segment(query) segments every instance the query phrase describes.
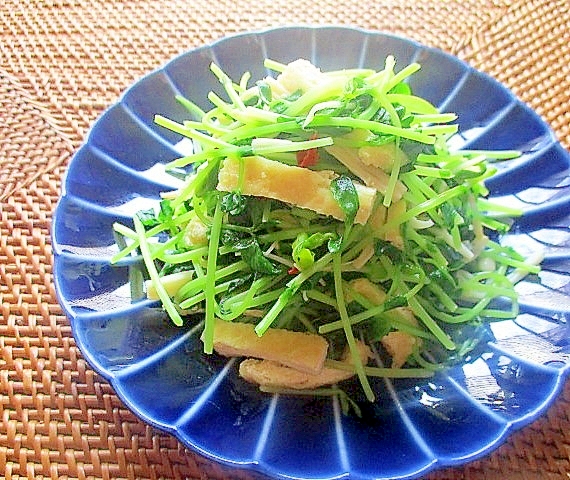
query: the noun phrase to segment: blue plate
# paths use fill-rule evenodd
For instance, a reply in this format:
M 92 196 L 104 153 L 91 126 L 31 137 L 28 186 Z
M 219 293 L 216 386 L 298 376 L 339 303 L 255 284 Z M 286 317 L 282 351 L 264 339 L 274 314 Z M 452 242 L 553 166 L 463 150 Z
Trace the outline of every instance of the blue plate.
M 108 379 L 123 402 L 146 422 L 175 435 L 185 445 L 216 461 L 282 478 L 334 478 L 346 476 L 357 479 L 414 478 L 435 468 L 462 464 L 492 451 L 514 430 L 528 424 L 544 412 L 562 386 L 570 367 L 570 185 L 569 156 L 542 119 L 499 83 L 446 53 L 392 35 L 341 27 L 290 27 L 234 36 L 184 54 L 137 82 L 95 123 L 87 139 L 71 161 L 53 223 L 56 289 L 63 308 L 70 319 L 78 346 L 92 367 Z M 499 164 L 500 172 L 487 183 L 495 200 L 522 207 L 526 211 L 503 242 L 530 254 L 543 250 L 545 257 L 541 274 L 518 285 L 522 312 L 516 320 L 489 324 L 477 351 L 463 363 L 428 380 L 382 381 L 375 384 L 379 399 L 373 406 L 362 402 L 363 418 L 342 415 L 337 400 L 264 395 L 237 377 L 235 362 L 202 355 L 198 331 L 172 327 L 157 303 L 131 299 L 129 280 L 139 274 L 137 265 L 110 266 L 109 258 L 116 250 L 111 226 L 116 220 L 127 222 L 134 211 L 156 203 L 160 192 L 175 185 L 156 165 L 178 157 L 183 147 L 178 136 L 152 124 L 155 113 L 181 121 L 187 116 L 174 97 L 180 93 L 207 109 L 206 92 L 222 88 L 208 70 L 213 59 L 235 79 L 248 69 L 256 80 L 268 74 L 262 65 L 265 56 L 285 63 L 303 56 L 325 70 L 353 67 L 382 68 L 386 54 L 393 54 L 401 67 L 415 60 L 423 69 L 411 79 L 412 89 L 444 110 L 458 113 L 461 131 L 451 139 L 455 147 L 474 149 L 520 149 L 522 157 Z

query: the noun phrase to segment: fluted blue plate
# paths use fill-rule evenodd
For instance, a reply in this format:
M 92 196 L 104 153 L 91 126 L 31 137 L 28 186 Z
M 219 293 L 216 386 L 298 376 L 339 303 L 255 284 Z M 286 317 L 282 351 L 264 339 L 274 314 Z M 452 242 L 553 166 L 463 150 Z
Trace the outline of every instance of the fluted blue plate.
M 183 444 L 221 463 L 250 469 L 277 478 L 321 479 L 347 477 L 358 479 L 414 478 L 436 468 L 462 464 L 493 451 L 512 432 L 540 416 L 560 390 L 570 368 L 570 158 L 543 120 L 498 82 L 448 54 L 404 38 L 376 32 L 340 27 L 287 27 L 234 36 L 183 54 L 137 82 L 97 121 L 70 164 L 53 221 L 56 289 L 63 309 L 69 317 L 78 346 L 92 367 L 108 379 L 123 402 L 146 422 L 175 435 Z M 393 54 L 401 67 L 416 60 L 423 68 L 410 80 L 413 90 L 446 111 L 457 112 L 461 131 L 451 139 L 455 147 L 474 149 L 519 149 L 523 156 L 500 164 L 498 174 L 487 183 L 495 200 L 522 207 L 525 213 L 502 241 L 530 254 L 544 251 L 543 271 L 518 285 L 522 311 L 516 320 L 493 323 L 477 335 L 483 340 L 470 358 L 428 380 L 380 381 L 374 384 L 379 399 L 375 405 L 361 403 L 362 417 L 342 415 L 336 398 L 303 398 L 261 394 L 237 376 L 235 362 L 201 354 L 199 331 L 172 326 L 157 303 L 130 297 L 129 280 L 138 273 L 138 264 L 109 265 L 110 256 L 117 251 L 112 231 L 113 221 L 129 222 L 134 211 L 155 204 L 160 192 L 175 186 L 171 177 L 164 175 L 159 165 L 179 156 L 184 146 L 180 137 L 152 124 L 155 113 L 181 121 L 188 115 L 174 99 L 180 93 L 207 109 L 207 91 L 222 89 L 208 69 L 213 60 L 235 79 L 248 69 L 256 80 L 267 74 L 262 61 L 267 57 L 283 62 L 306 57 L 324 70 L 354 67 L 382 68 L 387 54 Z

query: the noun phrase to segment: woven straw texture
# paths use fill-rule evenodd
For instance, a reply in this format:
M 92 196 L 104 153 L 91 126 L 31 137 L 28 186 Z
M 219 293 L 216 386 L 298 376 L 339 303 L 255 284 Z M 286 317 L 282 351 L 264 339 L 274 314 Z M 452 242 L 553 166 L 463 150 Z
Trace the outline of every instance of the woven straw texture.
M 0 283 L 2 318 L 0 325 L 0 471 L 7 479 L 36 478 L 212 478 L 251 478 L 245 473 L 217 465 L 185 449 L 173 438 L 142 423 L 117 398 L 107 383 L 90 369 L 75 346 L 68 321 L 57 304 L 51 275 L 50 222 L 66 167 L 92 122 L 133 82 L 177 54 L 232 33 L 285 24 L 346 24 L 401 34 L 452 53 L 501 80 L 548 121 L 565 147 L 570 147 L 570 7 L 568 0 L 426 0 L 417 3 L 412 0 L 317 0 L 310 2 L 298 0 L 190 0 L 186 1 L 119 0 L 5 0 L 0 7 L 0 195 L 1 202 Z M 570 381 L 565 389 L 543 417 L 515 434 L 491 455 L 462 467 L 445 469 L 428 475 L 429 479 L 570 479 Z

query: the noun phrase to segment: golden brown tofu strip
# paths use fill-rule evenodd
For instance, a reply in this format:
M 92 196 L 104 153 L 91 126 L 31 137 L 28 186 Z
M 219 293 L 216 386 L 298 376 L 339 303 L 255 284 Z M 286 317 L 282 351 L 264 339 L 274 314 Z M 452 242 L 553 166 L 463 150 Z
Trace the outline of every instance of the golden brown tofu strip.
M 345 370 L 337 369 L 326 366 L 317 374 L 311 374 L 302 372 L 273 361 L 254 359 L 247 359 L 241 362 L 239 369 L 239 373 L 246 381 L 268 387 L 272 387 L 298 389 L 311 389 L 340 382 L 354 376 L 354 372 Z M 365 365 L 371 355 L 369 347 L 361 342 L 357 342 L 359 355 Z M 347 351 L 344 356 L 343 362 L 352 364 L 352 359 Z
M 406 362 L 408 358 L 413 352 L 415 347 L 421 340 L 413 335 L 403 331 L 393 331 L 382 337 L 381 342 L 389 354 L 392 360 L 391 364 L 392 368 L 401 368 Z M 352 289 L 363 296 L 375 305 L 380 305 L 385 301 L 386 295 L 384 291 L 377 285 L 365 278 L 358 278 L 349 283 Z M 397 316 L 398 320 L 413 326 L 417 326 L 417 321 L 413 313 L 409 307 L 399 307 L 392 310 L 391 314 Z
M 355 148 L 336 145 L 330 145 L 324 149 L 336 158 L 347 167 L 350 171 L 361 179 L 367 186 L 375 189 L 383 194 L 386 193 L 389 181 L 389 175 L 381 169 L 373 165 L 364 163 L 358 154 L 358 150 Z M 394 201 L 400 200 L 407 189 L 399 179 L 396 183 L 392 197 Z
M 328 349 L 328 343 L 322 336 L 309 333 L 298 332 L 282 329 L 269 329 L 260 337 L 254 332 L 254 325 L 240 322 L 229 322 L 221 320 L 216 320 L 214 331 L 214 348 L 217 353 L 226 356 L 242 356 L 260 358 L 275 361 L 299 371 L 317 375 L 323 368 Z
M 270 198 L 278 200 L 311 210 L 324 215 L 328 215 L 340 220 L 344 220 L 344 213 L 332 195 L 330 188 L 331 182 L 337 175 L 331 171 L 313 171 L 307 168 L 292 166 L 257 156 L 240 159 L 226 158 L 219 172 L 217 189 L 221 191 L 233 191 L 237 189 L 240 183 L 240 162 L 245 162 L 243 170 L 243 179 L 241 187 L 241 194 Z M 360 205 L 355 219 L 356 223 L 365 224 L 370 216 L 376 193 L 375 189 L 355 183 Z
M 393 331 L 382 337 L 381 342 L 388 352 L 392 359 L 391 368 L 401 368 L 406 362 L 409 356 L 413 353 L 415 345 L 421 340 L 406 332 L 400 331 Z

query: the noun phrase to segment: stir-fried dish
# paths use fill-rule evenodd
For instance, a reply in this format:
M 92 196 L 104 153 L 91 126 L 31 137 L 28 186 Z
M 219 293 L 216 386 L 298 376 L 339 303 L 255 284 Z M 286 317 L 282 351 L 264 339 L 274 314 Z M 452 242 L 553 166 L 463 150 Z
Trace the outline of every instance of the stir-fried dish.
M 495 173 L 493 162 L 516 157 L 519 152 L 452 150 L 448 139 L 458 132 L 455 114 L 440 112 L 433 104 L 413 94 L 407 79 L 421 67 L 414 63 L 396 72 L 394 57 L 387 57 L 383 70 L 353 69 L 324 72 L 302 58 L 286 65 L 268 59 L 264 65 L 273 73 L 253 84 L 247 72 L 236 82 L 214 64 L 210 68 L 222 85 L 225 99 L 211 91 L 208 97 L 213 107 L 205 112 L 189 99 L 177 97 L 188 110 L 188 120 L 180 123 L 158 115 L 155 123 L 192 140 L 193 153 L 166 164 L 167 171 L 187 174 L 182 188 L 164 193 L 156 209 L 138 212 L 131 226 L 115 225 L 120 250 L 113 262 L 138 254 L 147 271 L 146 296 L 159 300 L 176 326 L 203 321 L 203 352 L 245 358 L 239 365 L 240 376 L 268 391 L 308 390 L 316 393 L 356 375 L 368 400 L 375 400 L 370 377 L 427 377 L 447 362 L 468 352 L 476 341 L 464 336 L 462 328 L 518 316 L 515 283 L 527 274 L 538 272 L 539 267 L 499 242 L 500 235 L 508 230 L 511 218 L 521 212 L 490 202 L 484 181 Z

